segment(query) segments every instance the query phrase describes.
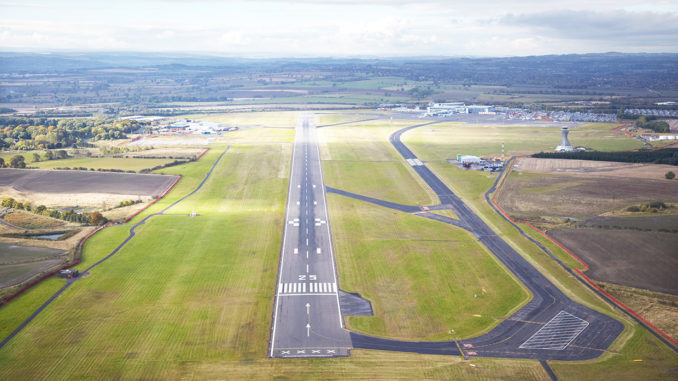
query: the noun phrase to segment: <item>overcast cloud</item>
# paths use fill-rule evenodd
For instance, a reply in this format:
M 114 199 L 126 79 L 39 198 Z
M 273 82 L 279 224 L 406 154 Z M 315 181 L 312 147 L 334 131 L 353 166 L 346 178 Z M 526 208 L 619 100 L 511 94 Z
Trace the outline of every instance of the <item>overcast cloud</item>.
M 59 2 L 35 0 L 24 2 L 0 2 L 0 48 L 7 50 L 51 51 L 55 50 L 185 52 L 264 57 L 277 56 L 502 56 L 602 52 L 678 52 L 678 4 L 674 1 L 589 1 L 573 0 L 566 3 L 527 0 L 518 3 L 495 0 L 469 2 L 434 0 L 302 0 L 298 1 L 276 0 L 203 0 L 89 1 L 63 0 Z

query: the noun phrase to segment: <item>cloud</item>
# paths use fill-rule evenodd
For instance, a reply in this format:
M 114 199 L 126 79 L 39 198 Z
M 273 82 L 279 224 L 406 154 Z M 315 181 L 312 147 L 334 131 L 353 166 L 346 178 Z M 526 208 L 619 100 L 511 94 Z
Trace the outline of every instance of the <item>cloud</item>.
M 602 12 L 564 10 L 562 11 L 552 11 L 529 14 L 510 14 L 500 19 L 499 24 L 520 28 L 538 35 L 562 39 L 607 41 L 623 45 L 642 43 L 651 46 L 668 46 L 675 45 L 678 34 L 678 14 L 672 13 L 642 12 L 630 12 L 622 10 Z
M 0 44 L 4 50 L 15 48 L 39 50 L 119 50 L 218 53 L 247 56 L 408 56 L 427 55 L 450 56 L 505 56 L 619 51 L 630 52 L 677 52 L 678 46 L 674 41 L 678 31 L 678 11 L 665 11 L 660 7 L 651 12 L 645 10 L 600 10 L 601 4 L 613 4 L 612 0 L 589 1 L 591 10 L 581 11 L 588 5 L 582 0 L 570 0 L 567 10 L 559 11 L 549 2 L 530 0 L 511 5 L 509 15 L 504 1 L 492 0 L 479 2 L 431 0 L 331 0 L 269 1 L 237 0 L 164 0 L 144 1 L 133 7 L 133 0 L 120 0 L 97 9 L 67 6 L 57 11 L 16 10 L 3 14 L 0 20 Z M 630 4 L 628 0 L 617 0 L 618 7 Z M 36 5 L 49 2 L 33 0 Z M 651 1 L 642 4 L 649 8 Z
M 6 2 L 0 2 L 0 8 L 8 8 L 12 7 L 17 8 L 42 8 L 44 9 L 49 8 L 53 8 L 56 6 L 51 6 L 43 4 L 30 4 L 26 3 Z

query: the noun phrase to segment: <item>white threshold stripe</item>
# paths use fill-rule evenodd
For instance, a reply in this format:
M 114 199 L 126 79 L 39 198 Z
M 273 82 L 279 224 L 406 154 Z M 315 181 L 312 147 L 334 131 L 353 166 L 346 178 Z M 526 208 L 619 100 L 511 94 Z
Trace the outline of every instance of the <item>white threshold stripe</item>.
M 325 294 L 336 294 L 338 290 L 337 284 L 332 282 L 292 282 L 288 283 L 279 283 L 278 288 L 278 295 L 291 294 L 312 294 L 316 293 Z

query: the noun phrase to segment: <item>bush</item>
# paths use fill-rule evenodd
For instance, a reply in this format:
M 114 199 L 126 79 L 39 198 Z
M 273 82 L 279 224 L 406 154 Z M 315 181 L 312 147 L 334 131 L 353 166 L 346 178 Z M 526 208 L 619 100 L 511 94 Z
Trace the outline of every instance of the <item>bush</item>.
M 655 201 L 647 204 L 646 204 L 648 208 L 662 210 L 667 208 L 666 204 L 660 201 Z
M 671 180 L 675 178 L 675 173 L 671 171 L 670 171 L 665 174 L 665 178 Z

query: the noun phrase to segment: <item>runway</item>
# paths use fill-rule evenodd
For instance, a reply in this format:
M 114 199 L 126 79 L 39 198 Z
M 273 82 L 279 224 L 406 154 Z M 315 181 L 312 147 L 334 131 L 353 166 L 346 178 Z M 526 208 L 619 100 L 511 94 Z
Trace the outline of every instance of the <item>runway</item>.
M 344 330 L 340 307 L 339 294 L 322 174 L 313 115 L 301 114 L 297 123 L 290 179 L 284 232 L 277 283 L 269 357 L 325 357 L 348 356 L 351 343 L 348 332 Z
M 572 301 L 499 236 L 465 204 L 419 159 L 400 141 L 400 136 L 408 130 L 434 123 L 424 123 L 402 129 L 391 135 L 390 141 L 408 164 L 436 192 L 441 204 L 453 210 L 459 219 L 446 218 L 437 220 L 461 227 L 473 233 L 477 240 L 491 251 L 532 293 L 532 300 L 489 332 L 472 339 L 435 342 L 414 342 L 377 338 L 344 330 L 338 294 L 339 289 L 335 269 L 315 129 L 309 116 L 304 116 L 298 124 L 293 159 L 285 232 L 280 264 L 270 352 L 270 357 L 348 356 L 350 348 L 358 348 L 431 354 L 538 359 L 543 360 L 582 360 L 595 358 L 603 354 L 623 330 L 623 324 L 612 318 Z M 431 214 L 418 212 L 416 207 L 392 203 L 330 188 L 332 193 L 431 218 Z M 323 257 L 319 252 L 330 254 Z M 330 347 L 331 353 L 323 352 Z

